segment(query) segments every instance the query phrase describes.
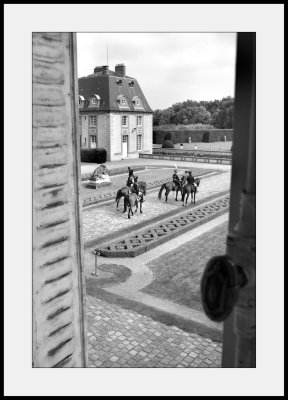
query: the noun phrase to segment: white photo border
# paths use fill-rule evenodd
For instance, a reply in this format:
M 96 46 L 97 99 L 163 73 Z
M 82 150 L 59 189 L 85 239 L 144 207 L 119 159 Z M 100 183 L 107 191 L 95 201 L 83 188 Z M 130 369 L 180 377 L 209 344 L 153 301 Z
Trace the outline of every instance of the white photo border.
M 4 205 L 5 239 L 4 272 L 5 316 L 5 364 L 4 387 L 5 395 L 33 395 L 136 396 L 254 395 L 283 395 L 284 385 L 284 216 L 284 5 L 279 4 L 239 4 L 235 5 L 213 4 L 101 4 L 97 5 L 79 4 L 4 4 L 4 130 Z M 36 31 L 89 32 L 103 31 L 111 32 L 256 32 L 257 50 L 257 265 L 257 367 L 253 369 L 132 369 L 32 369 L 32 350 L 32 165 L 32 33 Z M 272 184 L 272 192 L 267 193 L 266 184 Z M 16 96 L 22 102 L 15 102 Z M 134 15 L 142 18 L 129 18 Z

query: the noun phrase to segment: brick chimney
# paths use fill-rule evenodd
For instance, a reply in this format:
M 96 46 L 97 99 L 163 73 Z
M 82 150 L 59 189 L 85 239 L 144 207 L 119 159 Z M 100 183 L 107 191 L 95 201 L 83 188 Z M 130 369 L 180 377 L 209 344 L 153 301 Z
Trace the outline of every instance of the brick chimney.
M 126 68 L 124 64 L 117 64 L 115 67 L 115 73 L 119 74 L 120 76 L 125 77 L 126 72 Z
M 109 66 L 99 66 L 94 68 L 94 73 L 101 72 L 101 70 L 103 75 L 108 75 L 109 73 Z

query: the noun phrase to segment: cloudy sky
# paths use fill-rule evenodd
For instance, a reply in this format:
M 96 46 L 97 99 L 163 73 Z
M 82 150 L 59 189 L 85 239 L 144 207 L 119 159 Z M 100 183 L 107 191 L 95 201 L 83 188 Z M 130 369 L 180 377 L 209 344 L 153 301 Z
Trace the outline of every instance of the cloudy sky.
M 80 77 L 93 73 L 94 66 L 107 65 L 107 43 L 108 45 L 108 64 L 110 69 L 114 70 L 116 64 L 123 62 L 126 66 L 126 74 L 137 79 L 152 109 L 163 109 L 171 106 L 172 104 L 190 99 L 198 101 L 220 99 L 226 96 L 234 96 L 235 59 L 236 53 L 236 33 L 77 33 L 78 75 Z

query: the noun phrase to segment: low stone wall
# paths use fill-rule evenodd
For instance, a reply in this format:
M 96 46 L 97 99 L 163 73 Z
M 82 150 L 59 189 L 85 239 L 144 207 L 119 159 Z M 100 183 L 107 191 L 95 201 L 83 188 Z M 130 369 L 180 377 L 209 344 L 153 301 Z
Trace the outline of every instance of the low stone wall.
M 195 162 L 200 163 L 221 164 L 231 165 L 232 161 L 232 159 L 227 157 L 223 158 L 220 157 L 212 154 L 208 156 L 202 155 L 204 156 L 198 155 L 188 155 L 174 154 L 176 155 L 168 154 L 146 154 L 140 153 L 138 158 L 149 159 L 159 159 L 163 160 L 184 161 Z

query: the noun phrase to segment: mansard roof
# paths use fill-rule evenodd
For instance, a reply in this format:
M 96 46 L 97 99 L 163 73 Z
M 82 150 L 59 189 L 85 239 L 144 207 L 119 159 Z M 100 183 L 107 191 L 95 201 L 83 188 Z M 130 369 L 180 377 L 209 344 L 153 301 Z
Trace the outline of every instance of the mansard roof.
M 79 78 L 78 81 L 79 95 L 85 98 L 84 106 L 81 110 L 82 112 L 86 110 L 113 111 L 153 113 L 153 111 L 150 107 L 143 93 L 139 84 L 136 79 L 129 76 L 123 76 L 120 74 L 110 70 L 109 71 L 107 66 L 104 74 L 100 67 L 95 67 L 96 72 L 88 76 Z M 98 95 L 100 98 L 100 104 L 94 107 L 88 104 L 88 100 L 94 95 Z M 124 108 L 119 99 L 121 96 L 125 97 L 127 101 L 127 104 Z M 135 104 L 135 97 L 139 97 L 142 104 L 142 108 Z

